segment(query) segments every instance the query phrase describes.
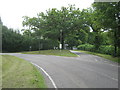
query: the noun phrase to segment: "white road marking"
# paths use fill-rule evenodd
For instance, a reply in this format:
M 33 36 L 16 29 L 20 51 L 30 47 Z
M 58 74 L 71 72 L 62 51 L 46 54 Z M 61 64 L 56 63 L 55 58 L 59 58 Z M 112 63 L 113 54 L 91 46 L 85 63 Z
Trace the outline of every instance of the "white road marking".
M 58 88 L 57 87 L 55 83 L 48 73 L 42 68 L 36 64 L 31 62 L 31 63 L 41 69 L 46 75 L 47 77 L 48 75 L 48 77 L 52 83 L 54 87 L 54 88 Z
M 77 52 L 79 51 L 75 51 L 69 50 L 70 52 L 75 54 L 79 57 L 81 56 L 73 52 Z
M 99 60 L 95 59 L 96 62 Z

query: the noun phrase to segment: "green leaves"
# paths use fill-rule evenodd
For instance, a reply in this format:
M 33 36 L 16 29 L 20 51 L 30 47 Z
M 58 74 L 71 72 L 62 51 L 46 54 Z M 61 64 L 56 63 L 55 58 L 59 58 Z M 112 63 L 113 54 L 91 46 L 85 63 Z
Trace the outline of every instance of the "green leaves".
M 79 8 L 75 8 L 75 6 L 71 5 L 68 6 L 70 7 L 61 7 L 61 9 L 59 10 L 55 8 L 50 9 L 45 12 L 47 13 L 40 12 L 42 13 L 37 14 L 38 17 L 36 17 L 30 18 L 25 16 L 24 19 L 23 24 L 24 26 L 28 26 L 30 30 L 32 30 L 36 32 L 37 31 L 43 31 L 40 35 L 44 36 L 43 37 L 60 41 L 60 38 L 62 38 L 62 44 L 64 45 L 65 38 L 68 37 L 68 34 L 78 30 L 82 27 L 82 18 L 80 14 L 81 14 L 81 10 L 80 12 Z M 62 37 L 59 35 L 61 35 L 60 30 L 62 30 Z
M 116 2 L 112 3 L 111 3 L 107 2 L 109 3 L 94 3 L 93 6 L 94 10 L 95 8 L 95 13 L 96 11 L 99 15 L 98 14 L 99 18 L 98 16 L 99 22 L 97 23 L 102 23 L 99 25 L 101 25 L 105 28 L 114 28 L 116 25 L 116 19 L 115 14 L 117 14 L 119 12 L 117 2 L 115 3 Z M 103 21 L 100 21 L 101 20 Z
M 21 34 L 20 34 L 16 32 L 12 30 L 14 29 L 9 29 L 5 26 L 3 26 L 2 29 L 2 50 L 5 51 L 9 51 L 13 52 L 17 51 L 21 51 L 23 47 L 22 46 L 23 40 L 24 40 Z

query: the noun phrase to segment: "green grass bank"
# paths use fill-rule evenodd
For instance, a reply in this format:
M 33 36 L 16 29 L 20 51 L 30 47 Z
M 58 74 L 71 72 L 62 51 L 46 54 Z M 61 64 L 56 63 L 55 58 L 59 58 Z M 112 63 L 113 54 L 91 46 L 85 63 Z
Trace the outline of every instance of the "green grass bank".
M 47 86 L 46 87 L 44 79 L 43 77 L 39 71 L 38 72 L 37 68 L 27 61 L 24 60 L 14 56 L 6 55 L 2 55 L 2 87 L 5 88 L 46 88 Z
M 77 57 L 77 55 L 73 53 L 72 53 L 68 50 L 43 50 L 39 51 L 35 51 L 25 52 L 21 52 L 24 54 L 37 54 L 50 55 L 60 56 L 73 57 Z

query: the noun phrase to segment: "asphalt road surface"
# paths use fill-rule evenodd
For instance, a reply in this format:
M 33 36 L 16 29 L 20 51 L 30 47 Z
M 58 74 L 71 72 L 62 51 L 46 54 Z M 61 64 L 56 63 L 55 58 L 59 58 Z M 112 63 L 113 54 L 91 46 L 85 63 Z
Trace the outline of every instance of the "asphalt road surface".
M 74 53 L 75 53 L 81 57 L 62 57 L 58 56 L 44 55 L 26 54 L 22 54 L 12 53 L 9 55 L 13 55 L 22 58 L 35 64 L 39 66 L 47 72 L 54 82 L 57 88 L 118 88 L 118 66 L 117 64 L 102 58 L 94 55 L 85 54 L 80 52 L 74 51 L 70 51 Z M 40 73 L 41 71 L 49 88 L 54 88 L 54 86 L 53 84 L 43 71 L 40 68 Z

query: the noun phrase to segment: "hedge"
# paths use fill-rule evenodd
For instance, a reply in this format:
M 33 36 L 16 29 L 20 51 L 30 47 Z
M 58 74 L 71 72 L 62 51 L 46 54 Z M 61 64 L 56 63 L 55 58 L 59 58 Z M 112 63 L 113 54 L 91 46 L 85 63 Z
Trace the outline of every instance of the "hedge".
M 79 45 L 77 48 L 80 50 L 93 51 L 94 51 L 94 45 L 88 44 L 81 44 L 83 45 Z
M 114 53 L 114 46 L 110 45 L 101 45 L 98 50 L 97 52 L 99 53 L 113 55 Z M 77 49 L 82 50 L 95 52 L 96 51 L 94 47 L 94 45 L 88 44 L 82 44 L 81 46 L 80 44 L 77 48 Z

